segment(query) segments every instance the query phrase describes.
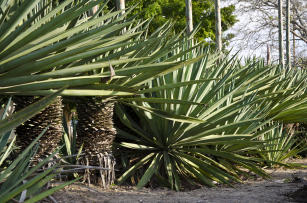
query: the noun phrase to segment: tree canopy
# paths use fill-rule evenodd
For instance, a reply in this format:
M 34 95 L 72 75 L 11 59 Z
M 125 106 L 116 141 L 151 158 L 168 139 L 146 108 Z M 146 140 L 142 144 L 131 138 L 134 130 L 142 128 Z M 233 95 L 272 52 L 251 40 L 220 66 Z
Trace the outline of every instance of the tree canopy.
M 137 15 L 142 18 L 152 18 L 151 24 L 149 28 L 149 32 L 153 32 L 156 28 L 162 25 L 169 20 L 171 20 L 175 22 L 174 28 L 175 32 L 179 32 L 186 28 L 185 9 L 185 0 L 126 0 L 126 8 L 137 4 L 137 6 L 130 15 Z M 196 0 L 192 1 L 193 7 L 193 24 L 196 25 L 201 24 L 200 31 L 196 34 L 196 38 L 202 40 L 215 41 L 215 25 L 214 0 Z M 234 15 L 235 7 L 232 5 L 221 9 L 222 21 L 222 30 L 224 31 L 228 29 L 232 26 L 237 22 L 236 16 Z M 114 2 L 112 0 L 109 4 L 110 7 L 115 6 Z M 231 35 L 227 35 L 226 39 L 232 36 Z

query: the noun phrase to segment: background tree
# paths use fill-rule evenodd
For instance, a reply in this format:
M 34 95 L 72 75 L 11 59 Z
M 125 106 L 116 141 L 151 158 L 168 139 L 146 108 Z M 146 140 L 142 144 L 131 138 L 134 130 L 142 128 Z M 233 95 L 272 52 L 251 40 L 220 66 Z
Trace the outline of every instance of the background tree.
M 240 21 L 230 30 L 235 36 L 230 42 L 235 51 L 241 50 L 245 57 L 246 56 L 254 55 L 265 57 L 268 43 L 271 46 L 272 62 L 277 61 L 279 57 L 278 48 L 278 0 L 232 0 L 232 1 L 222 2 L 227 5 L 231 2 L 231 4 L 236 4 L 236 11 L 235 13 Z M 307 52 L 307 1 L 303 0 L 290 0 L 291 6 L 290 33 L 295 37 L 292 37 L 291 42 L 295 48 L 292 49 L 293 53 L 291 58 L 292 64 L 302 67 L 306 64 Z M 285 5 L 283 8 L 283 16 L 287 15 Z
M 193 19 L 192 4 L 192 0 L 185 0 L 186 6 L 186 15 L 187 29 L 187 33 L 190 34 L 193 30 Z
M 216 41 L 217 49 L 218 51 L 222 51 L 222 37 L 221 20 L 220 4 L 220 0 L 215 0 L 215 19 L 216 35 Z
M 283 30 L 283 0 L 278 0 L 278 24 L 279 36 L 278 40 L 279 38 L 279 64 L 283 66 L 284 66 L 284 50 L 283 41 L 284 43 Z
M 126 2 L 126 7 L 130 7 L 137 4 L 137 6 L 132 12 L 129 16 L 137 15 L 141 18 L 153 18 L 149 28 L 149 33 L 154 32 L 157 28 L 165 23 L 169 20 L 173 20 L 175 24 L 174 28 L 177 33 L 185 29 L 186 25 L 185 12 L 185 1 L 181 0 L 130 0 Z M 193 13 L 193 24 L 196 25 L 201 24 L 200 30 L 195 37 L 199 40 L 205 40 L 208 42 L 215 42 L 215 20 L 214 1 L 212 0 L 207 1 L 192 1 Z M 230 5 L 225 7 L 221 8 L 221 21 L 222 31 L 226 31 L 231 27 L 237 22 L 236 16 L 234 15 L 235 7 L 234 5 Z M 224 43 L 228 43 L 226 42 L 234 36 L 232 34 L 228 34 L 224 39 Z M 114 7 L 114 1 L 110 1 L 108 5 L 110 9 Z
M 125 13 L 124 8 L 125 10 L 125 0 L 116 0 L 116 8 L 119 10 L 123 10 L 122 13 L 123 15 Z
M 291 12 L 290 9 L 290 0 L 286 0 L 286 61 L 287 67 L 288 65 L 290 69 L 291 67 L 291 58 L 290 41 L 290 12 Z

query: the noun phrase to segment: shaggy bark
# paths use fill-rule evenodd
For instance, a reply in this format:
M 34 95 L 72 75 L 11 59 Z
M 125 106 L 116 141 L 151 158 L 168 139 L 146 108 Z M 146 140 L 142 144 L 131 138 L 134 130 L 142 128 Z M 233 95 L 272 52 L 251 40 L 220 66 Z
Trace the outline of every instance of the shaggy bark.
M 82 98 L 82 101 L 78 102 L 77 107 L 78 117 L 77 136 L 77 145 L 79 149 L 83 144 L 83 151 L 85 155 L 80 161 L 82 165 L 91 166 L 97 166 L 110 169 L 108 170 L 92 171 L 89 169 L 86 170 L 84 176 L 84 181 L 87 181 L 90 185 L 90 183 L 97 184 L 105 188 L 106 188 L 113 183 L 115 178 L 114 171 L 115 161 L 112 154 L 112 146 L 116 133 L 113 122 L 113 114 L 114 102 L 103 102 L 98 98 L 90 97 L 92 98 Z
M 16 138 L 16 143 L 23 151 L 48 125 L 49 127 L 45 134 L 40 138 L 39 143 L 40 144 L 38 150 L 33 159 L 34 164 L 38 162 L 40 158 L 44 158 L 54 152 L 58 145 L 62 137 L 62 119 L 63 113 L 62 102 L 62 98 L 58 97 L 54 103 L 50 105 L 41 112 L 25 122 L 24 124 L 17 127 L 16 130 L 17 137 Z M 39 97 L 29 96 L 15 96 L 14 99 L 15 106 L 15 110 L 18 111 L 39 100 Z

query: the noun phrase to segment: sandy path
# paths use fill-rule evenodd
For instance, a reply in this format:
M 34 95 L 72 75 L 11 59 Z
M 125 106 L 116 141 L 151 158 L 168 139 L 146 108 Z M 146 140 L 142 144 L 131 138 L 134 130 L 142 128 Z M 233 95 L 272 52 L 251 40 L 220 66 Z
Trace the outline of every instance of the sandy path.
M 223 187 L 209 188 L 205 187 L 187 192 L 175 192 L 168 189 L 148 189 L 136 190 L 131 187 L 115 187 L 106 191 L 94 186 L 89 187 L 80 183 L 69 186 L 53 195 L 57 202 L 81 202 L 106 202 L 104 203 L 111 202 L 117 203 L 118 202 L 132 203 L 136 202 L 161 203 L 167 202 L 172 203 L 203 203 L 207 202 L 226 203 L 268 202 L 296 202 L 286 194 L 292 193 L 305 185 L 307 186 L 307 169 L 298 169 L 292 170 L 288 169 L 266 170 L 272 176 L 272 180 L 266 180 L 258 179 L 245 181 L 244 184 L 237 184 L 234 188 L 222 186 Z M 307 159 L 299 160 L 299 161 L 307 165 Z M 307 202 L 307 197 L 301 200 L 301 202 Z

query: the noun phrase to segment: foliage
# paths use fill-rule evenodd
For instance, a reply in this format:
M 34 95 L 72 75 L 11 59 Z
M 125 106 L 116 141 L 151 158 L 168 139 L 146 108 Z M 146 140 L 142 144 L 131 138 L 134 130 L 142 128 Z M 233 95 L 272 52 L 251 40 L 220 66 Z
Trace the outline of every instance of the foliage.
M 168 56 L 171 49 L 178 45 L 179 36 L 170 36 L 171 24 L 167 23 L 146 38 L 143 36 L 148 26 L 147 21 L 137 22 L 132 19 L 125 20 L 125 15 L 118 16 L 119 12 L 102 13 L 103 5 L 97 15 L 88 17 L 85 12 L 104 1 L 82 1 L 78 2 L 69 0 L 57 5 L 50 1 L 35 0 L 15 2 L 1 0 L 0 29 L 0 93 L 2 101 L 4 95 L 48 95 L 64 87 L 66 87 L 55 95 L 68 96 L 99 96 L 112 98 L 118 96 L 133 96 L 145 88 L 144 83 L 194 62 L 198 61 L 200 57 L 188 61 L 179 59 L 185 52 L 174 54 L 171 59 L 161 60 L 164 56 Z M 21 124 L 34 113 L 38 113 L 44 107 L 52 101 L 49 96 L 37 104 L 40 108 L 29 107 L 14 115 L 8 120 L 4 120 L 1 124 L 1 132 L 6 132 Z M 22 180 L 33 174 L 47 160 L 28 170 L 30 157 L 34 154 L 29 152 L 32 148 L 31 144 L 20 156 L 11 168 L 20 174 L 23 170 L 28 173 Z M 10 187 L 5 187 L 1 200 L 10 199 L 17 195 L 27 187 L 47 176 L 41 183 L 49 182 L 55 175 L 50 173 L 55 168 L 51 168 L 35 177 L 29 183 L 21 186 L 16 184 L 19 189 L 17 193 Z M 50 193 L 53 189 L 36 197 L 32 197 L 36 200 L 42 198 Z M 6 179 L 6 184 L 12 184 L 12 179 Z M 44 184 L 35 186 L 38 191 Z M 66 148 L 68 154 L 73 151 Z M 23 165 L 16 168 L 17 163 Z M 17 176 L 10 176 L 15 180 Z M 122 29 L 126 28 L 125 34 Z M 7 140 L 9 135 L 4 136 Z
M 177 34 L 178 33 L 185 29 L 186 25 L 185 14 L 185 0 L 141 0 L 143 1 L 135 0 L 130 0 L 125 2 L 128 7 L 130 6 L 137 5 L 135 9 L 132 11 L 131 15 L 137 15 L 141 18 L 146 18 L 144 19 L 152 18 L 152 21 L 149 27 L 149 33 L 153 33 L 157 28 L 161 26 L 168 21 L 171 20 L 174 22 L 174 28 Z M 215 22 L 214 5 L 214 1 L 192 1 L 193 13 L 193 24 L 196 25 L 200 24 L 200 30 L 197 32 L 195 37 L 200 41 L 204 40 L 208 40 L 215 41 Z M 227 30 L 237 22 L 237 20 L 234 14 L 235 6 L 231 5 L 221 9 L 222 21 L 222 27 L 223 31 Z M 113 8 L 114 4 L 114 0 L 109 3 L 109 7 Z
M 207 55 L 201 61 L 173 72 L 150 83 L 151 89 L 143 91 L 143 97 L 138 101 L 144 105 L 138 108 L 134 103 L 123 103 L 133 108 L 133 114 L 122 106 L 117 106 L 116 113 L 126 128 L 119 130 L 119 135 L 122 139 L 121 145 L 123 152 L 122 156 L 128 170 L 117 180 L 121 183 L 135 174 L 138 181 L 138 187 L 145 186 L 155 176 L 165 181 L 169 187 L 180 190 L 183 179 L 191 183 L 200 182 L 209 186 L 214 186 L 214 181 L 222 183 L 240 182 L 239 174 L 244 174 L 239 167 L 247 168 L 263 176 L 267 175 L 257 167 L 261 160 L 256 158 L 244 156 L 251 146 L 258 146 L 262 142 L 252 141 L 263 118 L 249 118 L 254 113 L 252 108 L 247 108 L 253 95 L 245 97 L 235 102 L 233 100 L 234 96 L 247 81 L 234 81 L 238 75 L 233 74 L 235 66 L 231 65 L 232 61 L 224 61 L 221 65 L 215 66 L 217 58 Z M 183 118 L 170 118 L 170 114 L 181 115 Z M 158 98 L 167 98 L 170 103 L 162 102 Z M 195 57 L 196 53 L 190 52 L 188 57 Z M 146 102 L 156 100 L 156 105 Z
M 155 60 L 168 54 L 168 50 L 173 44 L 177 37 L 166 41 L 170 28 L 167 24 L 155 33 L 148 39 L 141 39 L 146 26 L 146 21 L 131 25 L 136 21 L 132 20 L 124 21 L 125 16 L 118 17 L 119 11 L 105 14 L 101 12 L 90 18 L 85 12 L 104 1 L 82 1 L 78 2 L 71 0 L 65 1 L 57 6 L 49 1 L 1 1 L 0 28 L 0 88 L 1 102 L 4 98 L 3 95 L 48 95 L 57 91 L 55 95 L 49 96 L 37 103 L 32 105 L 0 122 L 1 141 L 2 147 L 5 151 L 1 150 L 2 160 L 6 159 L 11 150 L 12 142 L 7 143 L 11 135 L 7 133 L 22 123 L 51 103 L 53 98 L 58 95 L 67 96 L 102 96 L 107 97 L 135 95 L 137 90 L 145 88 L 141 84 L 158 75 L 162 75 L 192 62 L 175 60 L 179 57 L 174 56 L 175 61 L 161 62 Z M 68 183 L 36 195 L 46 183 L 56 176 L 53 172 L 55 166 L 39 174 L 35 172 L 55 154 L 32 168 L 29 168 L 30 159 L 36 150 L 32 148 L 39 137 L 6 168 L 1 168 L 1 202 L 7 201 L 18 196 L 27 189 L 26 198 L 32 198 L 28 201 L 37 201 L 49 195 L 56 190 L 70 183 Z M 122 35 L 122 30 L 127 26 L 127 31 Z M 111 74 L 115 68 L 116 75 Z M 62 87 L 67 87 L 58 92 Z M 28 181 L 23 184 L 23 180 Z
M 5 118 L 8 108 L 10 105 L 10 99 L 7 105 L 0 121 L 0 202 L 6 202 L 18 198 L 19 201 L 34 202 L 38 201 L 48 196 L 54 192 L 75 181 L 71 181 L 50 189 L 44 191 L 43 187 L 57 175 L 54 171 L 55 166 L 43 171 L 39 173 L 37 171 L 51 159 L 56 154 L 53 154 L 36 165 L 37 166 L 30 167 L 30 162 L 38 147 L 39 147 L 37 143 L 39 139 L 47 129 L 46 129 L 23 151 L 13 160 L 8 159 L 11 153 L 14 142 L 16 138 L 13 132 L 13 128 L 19 125 L 26 120 L 33 116 L 54 101 L 54 99 L 61 93 L 57 91 L 57 93 L 46 97 L 22 110 L 6 118 Z
M 71 125 L 68 125 L 64 117 L 65 122 L 64 120 L 63 124 L 64 132 L 62 141 L 63 141 L 64 146 L 61 151 L 62 156 L 66 157 L 66 156 L 68 157 L 66 161 L 72 164 L 74 164 L 76 163 L 76 159 L 81 152 L 82 152 L 82 148 L 80 149 L 77 148 L 76 143 L 77 135 L 76 126 L 77 122 L 74 117 L 71 121 Z M 71 130 L 68 130 L 68 128 L 71 128 Z
M 119 180 L 120 183 L 131 177 L 140 178 L 138 186 L 143 187 L 155 176 L 172 188 L 181 189 L 180 180 L 185 179 L 192 183 L 199 182 L 212 186 L 216 182 L 229 184 L 240 180 L 239 175 L 247 175 L 241 168 L 249 169 L 262 176 L 267 176 L 258 166 L 265 160 L 251 156 L 251 152 L 261 148 L 263 143 L 257 139 L 269 131 L 272 127 L 265 125 L 274 119 L 284 121 L 305 121 L 307 104 L 306 91 L 306 72 L 299 70 L 285 70 L 278 67 L 265 67 L 262 62 L 250 61 L 243 66 L 235 60 L 217 60 L 219 56 L 211 55 L 198 43 L 191 47 L 192 41 L 172 35 L 172 23 L 166 23 L 154 29 L 147 36 L 148 22 L 125 17 L 132 11 L 127 11 L 125 15 L 118 15 L 120 11 L 104 13 L 103 1 L 78 1 L 68 0 L 56 6 L 47 1 L 20 1 L 18 5 L 7 1 L 0 1 L 1 10 L 0 19 L 0 95 L 48 95 L 60 89 L 64 86 L 66 89 L 44 99 L 7 119 L 0 122 L 1 142 L 8 146 L 9 135 L 5 134 L 48 105 L 56 95 L 73 96 L 100 96 L 118 100 L 120 104 L 116 110 L 122 122 L 126 127 L 119 131 L 121 138 L 120 149 L 126 149 L 122 160 L 129 168 Z M 17 167 L 20 163 L 27 174 L 34 173 L 34 168 L 27 170 L 33 144 L 14 161 L 14 165 L 4 169 L 12 179 L 2 179 L 11 184 L 15 173 L 21 173 Z M 22 185 L 13 185 L 19 188 L 17 193 L 9 187 L 6 198 L 12 198 L 11 194 L 18 195 L 28 186 L 47 175 L 43 180 L 47 181 L 53 178 L 52 168 Z M 86 12 L 99 3 L 101 7 L 95 16 L 87 16 Z M 73 142 L 66 142 L 66 152 L 71 154 L 75 151 Z
M 263 146 L 263 149 L 259 149 L 259 153 L 264 160 L 268 160 L 267 165 L 271 166 L 275 163 L 285 163 L 286 159 L 296 156 L 299 153 L 306 150 L 306 145 L 307 143 L 304 144 L 303 142 L 299 141 L 297 136 L 295 136 L 296 132 L 295 131 L 296 129 L 292 126 L 294 125 L 283 126 L 285 125 L 279 125 L 274 128 L 261 136 L 260 139 L 266 142 Z
M 5 12 L 1 13 L 0 62 L 0 94 L 23 95 L 47 95 L 64 86 L 68 86 L 60 95 L 67 96 L 102 96 L 107 97 L 135 95 L 138 88 L 133 88 L 124 82 L 136 74 L 134 80 L 141 84 L 164 71 L 171 69 L 175 66 L 179 68 L 183 65 L 183 61 L 177 61 L 157 64 L 153 64 L 158 56 L 163 56 L 164 52 L 172 46 L 172 41 L 177 40 L 176 36 L 167 42 L 164 38 L 169 37 L 170 24 L 166 24 L 148 38 L 141 37 L 148 26 L 146 20 L 138 23 L 132 19 L 124 21 L 126 15 L 118 16 L 119 11 L 103 14 L 104 5 L 94 16 L 87 16 L 85 12 L 94 6 L 103 3 L 103 1 L 81 1 L 77 4 L 74 0 L 69 0 L 55 6 L 48 1 L 41 1 L 46 3 L 41 3 L 37 1 L 25 1 L 20 4 L 3 3 L 1 9 Z M 142 73 L 145 69 L 153 74 L 144 77 Z M 128 28 L 123 35 L 122 31 L 124 27 Z
M 217 63 L 218 56 L 208 54 L 203 48 L 187 52 L 182 58 L 193 58 L 199 55 L 203 56 L 200 61 L 149 82 L 151 88 L 141 91 L 142 95 L 138 100 L 120 99 L 121 105 L 117 106 L 116 113 L 124 126 L 119 129 L 119 149 L 122 150 L 121 159 L 126 170 L 118 180 L 120 184 L 129 179 L 133 182 L 138 182 L 137 186 L 141 187 L 156 179 L 168 186 L 177 190 L 181 188 L 180 182 L 201 183 L 213 187 L 214 182 L 230 184 L 240 180 L 240 175 L 247 175 L 241 168 L 245 168 L 265 177 L 267 176 L 260 168 L 263 162 L 272 163 L 276 161 L 266 157 L 260 158 L 255 155 L 257 151 L 262 149 L 267 140 L 258 140 L 277 126 L 277 124 L 268 125 L 272 120 L 287 121 L 303 121 L 306 117 L 306 111 L 298 111 L 297 108 L 306 108 L 306 72 L 299 70 L 288 70 L 275 66 L 270 67 L 264 66 L 263 61 L 249 60 L 244 66 L 234 59 L 225 59 Z M 174 53 L 187 50 L 189 42 L 185 42 L 178 50 L 173 50 Z M 295 116 L 290 117 L 284 116 L 295 110 Z M 282 138 L 277 142 L 283 142 Z
M 297 135 L 298 138 L 301 144 L 302 143 L 301 147 L 300 145 L 299 147 L 303 148 L 304 146 L 306 150 L 299 153 L 298 156 L 303 157 L 307 157 L 307 144 L 306 146 L 307 140 L 307 126 L 306 124 L 300 123 L 298 128 Z
M 280 121 L 286 123 L 294 123 L 299 122 L 306 123 L 307 96 L 306 91 L 307 93 L 307 73 L 305 70 L 297 69 L 284 69 L 280 67 L 276 67 L 270 70 L 269 76 L 274 77 L 273 81 L 268 82 L 270 85 L 259 87 L 258 94 L 264 96 L 265 100 L 260 104 L 261 108 L 268 112 L 267 116 L 273 116 L 273 120 Z

